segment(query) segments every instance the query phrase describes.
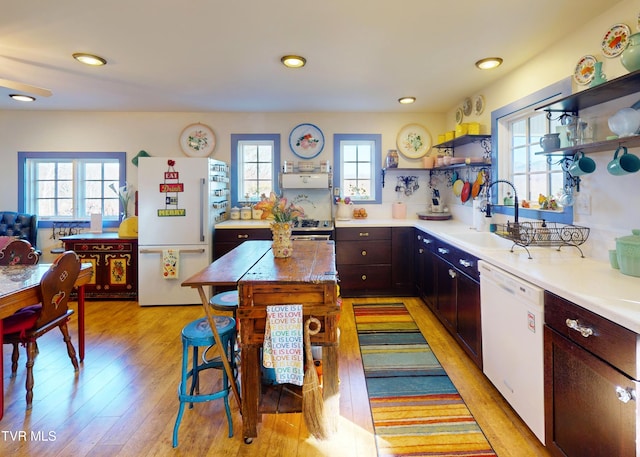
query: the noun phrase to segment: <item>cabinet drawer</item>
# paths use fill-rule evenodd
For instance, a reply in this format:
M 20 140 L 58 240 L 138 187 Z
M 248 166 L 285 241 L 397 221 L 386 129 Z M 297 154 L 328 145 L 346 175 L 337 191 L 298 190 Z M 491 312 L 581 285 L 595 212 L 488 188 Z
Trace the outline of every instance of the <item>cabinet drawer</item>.
M 347 240 L 365 240 L 369 239 L 382 240 L 391 240 L 391 227 L 363 227 L 361 228 L 340 228 L 336 229 L 336 241 Z
M 385 264 L 391 264 L 391 248 L 390 243 L 371 241 L 362 241 L 364 242 L 338 243 L 336 251 L 336 260 L 338 265 L 362 265 Z
M 345 289 L 387 289 L 391 287 L 391 266 L 385 265 L 371 265 L 367 266 L 349 266 L 339 267 L 338 271 L 338 275 L 340 282 L 340 286 Z
M 126 252 L 128 253 L 137 251 L 137 244 L 131 241 L 124 241 L 120 242 L 108 241 L 103 242 L 80 240 L 70 242 L 65 240 L 65 249 L 76 251 L 78 254 L 104 252 L 106 253 L 111 252 Z
M 215 242 L 240 242 L 250 240 L 268 240 L 272 239 L 271 229 L 265 228 L 261 228 L 259 229 L 216 229 L 214 233 L 214 238 Z
M 477 263 L 478 259 L 474 256 L 458 248 L 436 239 L 430 246 L 434 246 L 433 251 L 435 254 L 448 262 L 458 270 L 464 273 L 473 279 L 479 282 L 479 271 L 477 267 Z
M 547 326 L 619 369 L 636 380 L 640 379 L 637 362 L 638 346 L 639 341 L 636 333 L 549 292 L 545 292 L 545 322 Z M 574 324 L 585 330 L 587 336 L 583 336 L 581 332 L 569 327 Z

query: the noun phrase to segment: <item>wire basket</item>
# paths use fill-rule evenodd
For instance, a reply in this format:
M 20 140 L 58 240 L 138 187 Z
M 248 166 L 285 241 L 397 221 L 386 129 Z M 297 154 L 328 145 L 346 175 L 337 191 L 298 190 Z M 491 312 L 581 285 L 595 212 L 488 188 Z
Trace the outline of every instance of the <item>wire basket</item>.
M 572 246 L 576 248 L 580 251 L 581 257 L 585 257 L 579 247 L 588 239 L 590 228 L 580 226 L 559 224 L 551 222 L 539 221 L 533 222 L 528 222 L 497 224 L 496 229 L 496 234 L 506 239 L 513 241 L 515 245 L 524 247 L 531 258 L 530 252 L 526 247 L 533 246 L 538 246 L 557 247 L 559 251 L 562 246 Z

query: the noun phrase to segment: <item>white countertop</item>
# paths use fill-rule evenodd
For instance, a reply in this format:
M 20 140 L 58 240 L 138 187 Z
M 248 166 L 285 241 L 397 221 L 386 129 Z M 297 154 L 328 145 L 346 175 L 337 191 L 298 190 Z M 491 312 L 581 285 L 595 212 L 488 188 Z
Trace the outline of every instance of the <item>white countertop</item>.
M 575 247 L 565 246 L 559 252 L 556 248 L 538 247 L 529 248 L 533 259 L 529 259 L 526 250 L 516 245 L 510 253 L 512 243 L 493 234 L 477 232 L 465 224 L 454 220 L 440 221 L 427 221 L 415 219 L 370 219 L 335 220 L 335 228 L 348 227 L 417 227 L 468 252 L 473 255 L 581 306 L 615 322 L 635 332 L 640 333 L 640 278 L 625 275 L 610 267 L 609 263 L 589 258 L 581 258 L 580 253 Z M 269 222 L 265 220 L 229 220 L 216 225 L 216 228 L 240 229 L 259 228 L 269 228 Z
M 402 226 L 417 227 L 482 259 L 517 276 L 617 323 L 635 332 L 640 333 L 640 278 L 626 275 L 610 267 L 609 263 L 588 258 L 582 258 L 576 247 L 566 246 L 561 249 L 545 247 L 529 247 L 533 259 L 529 259 L 525 249 L 516 245 L 510 253 L 511 242 L 492 234 L 477 232 L 467 225 L 454 220 L 442 221 L 428 221 L 409 219 L 365 219 L 361 220 L 336 221 L 336 227 L 389 226 Z M 492 239 L 491 247 L 482 247 L 473 241 L 474 237 Z

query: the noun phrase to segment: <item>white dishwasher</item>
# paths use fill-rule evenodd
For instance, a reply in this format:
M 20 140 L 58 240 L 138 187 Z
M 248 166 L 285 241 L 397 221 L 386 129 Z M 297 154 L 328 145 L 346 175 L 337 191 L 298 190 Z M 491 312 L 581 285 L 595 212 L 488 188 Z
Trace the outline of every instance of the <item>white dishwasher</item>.
M 478 266 L 480 273 L 483 368 L 485 374 L 542 443 L 545 444 L 544 409 L 544 371 L 543 364 L 544 290 L 521 279 L 484 261 L 479 261 Z

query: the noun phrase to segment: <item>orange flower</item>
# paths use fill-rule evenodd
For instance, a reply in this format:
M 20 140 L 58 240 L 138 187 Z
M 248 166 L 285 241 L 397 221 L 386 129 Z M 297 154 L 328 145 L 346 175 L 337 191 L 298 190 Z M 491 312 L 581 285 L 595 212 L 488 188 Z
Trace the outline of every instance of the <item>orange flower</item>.
M 304 217 L 304 210 L 300 207 L 297 206 L 292 203 L 287 206 L 287 198 L 277 196 L 274 192 L 271 192 L 269 198 L 264 198 L 254 206 L 255 209 L 262 210 L 261 219 L 267 219 L 271 214 L 275 222 L 288 222 L 300 217 Z

